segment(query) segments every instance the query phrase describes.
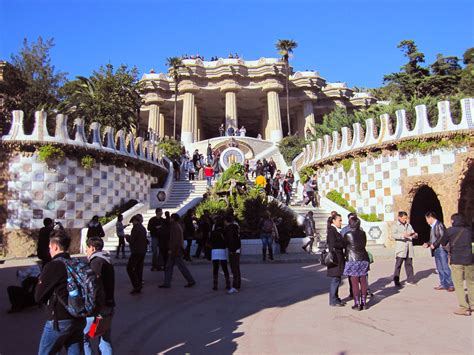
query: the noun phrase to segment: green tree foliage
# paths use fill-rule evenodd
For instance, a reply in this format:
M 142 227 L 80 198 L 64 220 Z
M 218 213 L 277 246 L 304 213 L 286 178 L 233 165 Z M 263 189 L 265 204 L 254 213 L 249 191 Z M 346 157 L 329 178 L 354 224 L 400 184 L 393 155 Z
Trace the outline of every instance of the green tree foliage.
M 306 142 L 303 138 L 293 135 L 289 136 L 285 136 L 278 144 L 279 149 L 285 160 L 288 165 L 291 165 L 291 163 L 296 156 L 300 154 L 304 146 L 305 146 Z
M 139 112 L 142 101 L 140 93 L 143 84 L 138 81 L 138 70 L 134 67 L 130 69 L 125 65 L 121 65 L 115 72 L 112 64 L 107 64 L 106 67 L 102 66 L 88 78 L 79 76 L 73 81 L 67 83 L 61 90 L 64 100 L 60 106 L 60 110 L 66 113 L 72 118 L 80 117 L 85 119 L 87 123 L 95 121 L 105 126 L 111 126 L 117 130 L 122 129 L 128 130 L 135 126 L 139 130 Z
M 50 51 L 54 46 L 54 40 L 51 38 L 45 41 L 39 36 L 37 41 L 30 44 L 27 39 L 24 39 L 23 46 L 18 54 L 11 55 L 12 64 L 19 74 L 20 80 L 20 85 L 25 86 L 21 89 L 20 98 L 17 105 L 14 109 L 20 109 L 24 111 L 25 115 L 25 125 L 27 130 L 31 129 L 34 119 L 34 112 L 42 109 L 49 111 L 57 107 L 59 100 L 59 89 L 66 79 L 66 73 L 56 71 L 55 67 L 51 64 Z
M 158 145 L 160 149 L 162 149 L 165 156 L 172 160 L 177 159 L 179 158 L 182 152 L 183 147 L 180 142 L 174 139 L 168 139 L 160 141 Z
M 177 57 L 170 57 L 166 59 L 166 65 L 168 66 L 170 75 L 173 79 L 175 87 L 174 99 L 173 132 L 173 138 L 176 138 L 176 133 L 177 111 L 177 105 L 178 89 L 179 79 L 180 81 L 179 69 L 184 66 L 181 58 Z
M 359 123 L 365 128 L 365 116 L 359 112 L 353 113 L 349 113 L 346 108 L 342 107 L 337 107 L 336 109 L 327 114 L 323 116 L 323 122 L 320 124 L 315 124 L 314 127 L 313 134 L 309 137 L 311 140 L 315 140 L 321 138 L 325 135 L 331 136 L 333 131 L 339 131 L 343 127 L 347 127 L 352 128 L 353 123 Z
M 218 180 L 215 185 L 215 190 L 218 191 L 227 190 L 230 188 L 231 178 L 237 182 L 242 183 L 246 182 L 245 178 L 245 174 L 244 165 L 237 163 L 233 163 L 230 167 L 226 169 Z
M 459 85 L 459 90 L 464 94 L 471 97 L 474 96 L 474 46 L 465 51 L 463 58 L 463 62 L 465 66 L 461 73 L 461 79 Z

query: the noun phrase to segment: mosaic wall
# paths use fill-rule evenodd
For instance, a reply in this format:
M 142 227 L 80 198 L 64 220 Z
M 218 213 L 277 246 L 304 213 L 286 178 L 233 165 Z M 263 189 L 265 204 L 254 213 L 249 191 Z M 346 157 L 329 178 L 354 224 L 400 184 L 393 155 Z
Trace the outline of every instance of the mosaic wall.
M 42 219 L 48 217 L 58 221 L 68 228 L 84 228 L 94 214 L 102 216 L 113 207 L 134 198 L 139 201 L 148 201 L 149 186 L 157 179 L 143 173 L 114 166 L 96 163 L 94 168 L 86 170 L 81 167 L 77 160 L 66 160 L 55 166 L 48 166 L 44 163 L 38 161 L 36 154 L 30 156 L 20 155 L 13 157 L 9 164 L 8 199 L 8 210 L 7 229 L 30 228 L 34 229 L 42 227 Z
M 360 184 L 357 183 L 356 163 L 357 159 L 354 159 L 350 170 L 346 173 L 341 165 L 327 166 L 319 171 L 318 184 L 321 197 L 325 196 L 330 190 L 337 190 L 351 205 L 356 207 L 359 213 L 376 213 L 383 221 L 393 221 L 397 212 L 393 210 L 394 197 L 402 194 L 400 179 L 404 177 L 417 176 L 432 174 L 439 175 L 441 179 L 444 173 L 452 172 L 456 154 L 468 152 L 467 146 L 462 148 L 445 150 L 439 149 L 426 154 L 417 153 L 403 154 L 396 152 L 390 155 L 385 155 L 374 158 L 360 158 Z

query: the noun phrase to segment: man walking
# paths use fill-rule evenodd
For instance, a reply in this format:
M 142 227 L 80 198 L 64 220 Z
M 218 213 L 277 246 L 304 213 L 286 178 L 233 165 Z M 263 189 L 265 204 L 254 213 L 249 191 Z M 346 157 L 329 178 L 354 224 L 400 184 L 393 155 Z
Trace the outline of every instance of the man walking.
M 415 285 L 414 277 L 413 264 L 412 262 L 414 254 L 414 250 L 412 240 L 417 238 L 418 236 L 408 222 L 408 214 L 404 211 L 400 211 L 398 214 L 398 220 L 393 227 L 391 237 L 396 243 L 396 260 L 393 280 L 396 287 L 401 287 L 400 278 L 400 273 L 403 262 L 405 264 L 405 270 L 407 277 L 406 283 L 409 285 Z
M 66 309 L 64 304 L 68 304 L 68 276 L 65 263 L 61 259 L 70 259 L 70 255 L 68 252 L 71 240 L 62 228 L 51 232 L 49 250 L 52 260 L 44 266 L 35 291 L 35 302 L 46 304 L 48 317 L 41 338 L 38 353 L 41 355 L 60 353 L 63 346 L 69 354 L 83 354 L 83 330 L 86 324 L 86 318 L 74 318 Z
M 430 239 L 429 243 L 426 243 L 422 246 L 426 248 L 431 248 L 431 252 L 435 259 L 436 266 L 439 274 L 440 285 L 433 288 L 436 290 L 446 290 L 449 292 L 455 292 L 454 285 L 451 278 L 451 271 L 448 264 L 448 253 L 441 245 L 441 241 L 446 233 L 446 229 L 443 223 L 438 220 L 436 214 L 433 212 L 427 212 L 425 215 L 426 222 L 431 226 Z
M 173 271 L 175 265 L 176 265 L 188 283 L 185 286 L 186 288 L 193 287 L 196 283 L 191 274 L 184 263 L 182 256 L 183 256 L 183 232 L 182 228 L 179 223 L 180 216 L 175 213 L 171 215 L 170 233 L 169 248 L 169 256 L 165 272 L 165 279 L 164 283 L 158 287 L 163 288 L 170 288 Z
M 131 294 L 136 294 L 140 293 L 142 288 L 144 261 L 148 245 L 147 232 L 142 224 L 143 218 L 141 214 L 134 215 L 131 220 L 133 227 L 130 235 L 128 239 L 131 254 L 127 264 L 127 272 L 133 287 Z
M 89 238 L 87 242 L 86 254 L 88 258 L 91 268 L 99 278 L 103 286 L 103 290 L 105 295 L 105 301 L 98 314 L 102 317 L 102 322 L 107 322 L 108 327 L 104 334 L 100 336 L 99 345 L 100 353 L 103 355 L 112 355 L 111 323 L 114 311 L 115 303 L 114 297 L 115 279 L 115 274 L 109 253 L 103 250 L 104 243 L 102 239 L 98 238 Z M 88 317 L 86 326 L 84 329 L 84 350 L 86 355 L 94 354 L 89 333 L 95 317 Z
M 147 229 L 150 233 L 151 238 L 152 258 L 152 264 L 151 271 L 155 271 L 159 270 L 158 259 L 159 243 L 160 239 L 164 239 L 162 235 L 165 230 L 165 219 L 161 217 L 163 213 L 161 208 L 156 208 L 155 212 L 155 216 L 150 219 L 148 223 Z
M 441 242 L 444 247 L 449 243 L 450 255 L 450 261 L 454 285 L 459 304 L 459 308 L 453 313 L 457 315 L 470 316 L 474 309 L 474 255 L 472 252 L 472 232 L 465 220 L 463 214 L 455 214 L 451 216 L 452 227 L 447 230 L 445 236 Z M 466 281 L 467 291 L 467 301 L 464 284 L 464 280 Z
M 316 196 L 315 195 L 317 192 L 317 184 L 316 175 L 315 175 L 307 181 L 304 186 L 304 191 L 306 194 L 307 200 L 304 204 L 304 205 L 308 205 L 311 201 L 313 207 L 317 206 Z
M 239 226 L 233 217 L 229 215 L 227 215 L 224 220 L 224 238 L 228 249 L 230 266 L 233 278 L 232 288 L 227 292 L 230 294 L 238 292 L 240 289 L 241 284 L 240 261 L 241 240 L 240 239 L 240 230 Z

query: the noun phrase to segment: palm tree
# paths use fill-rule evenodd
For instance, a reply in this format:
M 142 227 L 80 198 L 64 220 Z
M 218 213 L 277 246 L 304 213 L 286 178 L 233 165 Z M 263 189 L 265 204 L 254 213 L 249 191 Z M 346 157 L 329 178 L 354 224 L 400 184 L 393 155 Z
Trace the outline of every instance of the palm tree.
M 290 119 L 289 106 L 289 74 L 290 76 L 289 67 L 289 57 L 292 52 L 293 54 L 293 49 L 297 48 L 298 44 L 295 41 L 291 40 L 279 39 L 276 44 L 276 48 L 279 52 L 285 64 L 286 84 L 286 105 L 287 115 L 288 131 L 288 135 L 291 135 Z
M 184 66 L 184 65 L 181 58 L 177 57 L 170 57 L 166 59 L 166 64 L 169 68 L 169 72 L 174 81 L 175 87 L 174 113 L 173 130 L 173 138 L 176 139 L 176 133 L 177 107 L 178 85 L 180 77 L 179 72 L 179 68 Z

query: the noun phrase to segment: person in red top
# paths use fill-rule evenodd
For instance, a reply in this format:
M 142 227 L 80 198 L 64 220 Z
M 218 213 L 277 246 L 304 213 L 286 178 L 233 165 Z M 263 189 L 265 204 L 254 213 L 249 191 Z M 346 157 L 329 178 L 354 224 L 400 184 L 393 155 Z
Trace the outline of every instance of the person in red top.
M 212 168 L 211 164 L 208 163 L 204 170 L 205 176 L 207 180 L 207 183 L 208 187 L 211 187 L 211 181 L 214 173 L 214 169 Z

